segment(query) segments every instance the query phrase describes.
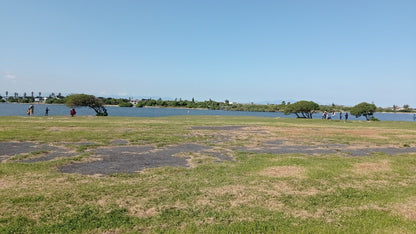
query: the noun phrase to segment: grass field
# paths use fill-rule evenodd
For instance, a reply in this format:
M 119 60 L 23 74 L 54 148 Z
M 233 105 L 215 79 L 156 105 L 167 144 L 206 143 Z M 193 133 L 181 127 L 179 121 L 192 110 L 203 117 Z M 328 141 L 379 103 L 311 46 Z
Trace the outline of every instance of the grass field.
M 0 143 L 33 143 L 51 146 L 61 149 L 63 153 L 71 153 L 71 157 L 55 157 L 50 160 L 28 163 L 22 161 L 40 158 L 48 154 L 51 149 L 44 149 L 10 155 L 0 155 L 0 233 L 231 233 L 416 233 L 416 152 L 409 150 L 416 148 L 416 124 L 411 122 L 389 122 L 337 121 L 218 116 L 182 116 L 161 118 L 98 117 L 0 117 Z M 60 168 L 70 165 L 94 162 L 103 159 L 96 156 L 94 150 L 115 148 L 121 146 L 151 146 L 149 153 L 189 143 L 205 146 L 207 150 L 199 152 L 184 151 L 174 156 L 187 159 L 188 167 L 177 167 L 169 166 L 150 168 L 133 173 L 115 173 L 110 175 L 73 173 L 62 173 Z M 274 153 L 268 149 L 283 150 L 291 148 L 290 153 Z M 218 160 L 217 153 L 233 160 Z M 384 149 L 392 149 L 395 153 L 383 152 Z M 296 153 L 296 148 L 309 150 Z

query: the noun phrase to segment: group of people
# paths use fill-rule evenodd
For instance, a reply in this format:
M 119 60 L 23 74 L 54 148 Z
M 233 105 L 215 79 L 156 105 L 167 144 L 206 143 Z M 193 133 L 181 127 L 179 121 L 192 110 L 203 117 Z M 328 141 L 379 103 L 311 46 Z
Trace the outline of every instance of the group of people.
M 27 110 L 27 115 L 29 116 L 33 116 L 34 114 L 34 105 L 30 105 L 28 109 Z M 73 118 L 76 114 L 76 112 L 74 108 L 73 107 L 70 111 L 71 118 L 72 116 Z M 46 106 L 45 112 L 45 116 L 48 116 L 49 112 L 49 108 L 47 107 Z
M 331 112 L 324 111 L 322 117 L 322 119 L 327 119 L 325 120 L 334 119 L 336 118 L 336 116 L 335 112 L 329 113 Z M 348 120 L 348 116 L 349 116 L 348 112 L 347 112 L 344 114 L 345 120 Z M 342 112 L 339 112 L 339 119 L 342 120 L 343 114 Z

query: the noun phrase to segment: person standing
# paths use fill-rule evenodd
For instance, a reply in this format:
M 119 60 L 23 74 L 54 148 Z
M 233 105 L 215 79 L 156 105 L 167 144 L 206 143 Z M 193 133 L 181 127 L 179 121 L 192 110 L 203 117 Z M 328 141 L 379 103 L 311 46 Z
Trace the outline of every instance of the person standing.
M 33 116 L 34 114 L 34 106 L 32 105 L 31 104 L 29 108 L 30 110 L 30 115 Z
M 71 118 L 72 116 L 73 118 L 76 113 L 75 109 L 73 107 L 70 112 Z
M 348 112 L 346 112 L 345 115 L 345 121 L 349 120 L 348 119 Z
M 342 111 L 340 111 L 339 115 L 339 119 L 342 120 Z
M 48 116 L 49 109 L 47 108 L 49 107 L 46 107 L 45 112 L 45 116 Z

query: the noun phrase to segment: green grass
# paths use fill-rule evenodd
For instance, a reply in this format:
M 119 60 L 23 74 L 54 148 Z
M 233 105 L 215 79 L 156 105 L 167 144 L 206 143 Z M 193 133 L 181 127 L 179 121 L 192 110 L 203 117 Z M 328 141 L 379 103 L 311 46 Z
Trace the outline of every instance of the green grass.
M 157 118 L 95 117 L 0 117 L 0 141 L 33 141 L 58 145 L 63 144 L 70 150 L 78 152 L 79 156 L 29 164 L 18 162 L 19 157 L 36 157 L 46 151 L 37 151 L 0 163 L 0 233 L 337 233 L 416 233 L 416 153 L 391 155 L 381 153 L 365 156 L 320 155 L 251 153 L 231 149 L 235 147 L 277 139 L 301 145 L 330 144 L 344 144 L 349 146 L 416 147 L 416 124 L 409 122 L 349 122 L 295 119 L 281 119 L 250 117 L 197 116 Z M 232 151 L 233 161 L 216 162 L 195 155 L 196 166 L 189 168 L 167 167 L 150 169 L 134 174 L 116 174 L 109 176 L 90 176 L 60 173 L 56 168 L 76 161 L 89 160 L 90 154 L 84 151 L 95 147 L 110 145 L 111 140 L 127 140 L 132 144 L 162 147 L 184 143 L 195 143 L 215 146 Z M 253 130 L 248 132 L 205 130 L 193 130 L 191 126 L 226 126 L 230 125 L 248 126 Z M 224 143 L 211 143 L 216 139 L 229 139 Z M 77 146 L 80 141 L 89 144 Z M 218 134 L 227 136 L 219 138 Z

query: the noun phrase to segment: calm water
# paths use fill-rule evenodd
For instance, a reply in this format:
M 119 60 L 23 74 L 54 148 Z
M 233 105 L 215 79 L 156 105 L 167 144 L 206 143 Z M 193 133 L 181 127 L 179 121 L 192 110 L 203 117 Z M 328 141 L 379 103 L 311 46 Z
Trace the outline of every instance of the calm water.
M 142 108 L 128 107 L 106 106 L 109 116 L 119 116 L 142 117 L 159 117 L 170 116 L 193 115 L 216 115 L 239 116 L 279 117 L 288 118 L 296 118 L 295 114 L 285 115 L 280 112 L 256 112 L 234 111 L 211 110 L 189 109 L 165 108 Z M 34 104 L 34 112 L 36 116 L 41 116 L 45 115 L 45 110 L 48 106 L 50 116 L 56 116 L 69 115 L 70 109 L 64 105 L 56 105 Z M 0 116 L 25 116 L 30 105 L 25 104 L 0 103 Z M 413 114 L 403 113 L 375 113 L 374 116 L 383 121 L 413 121 Z M 78 115 L 82 116 L 93 115 L 95 116 L 95 112 L 91 109 L 86 107 L 76 109 Z M 356 118 L 350 115 L 349 120 L 364 120 L 364 117 Z M 321 112 L 313 115 L 315 119 L 321 117 Z M 339 114 L 336 112 L 336 119 L 339 119 Z

